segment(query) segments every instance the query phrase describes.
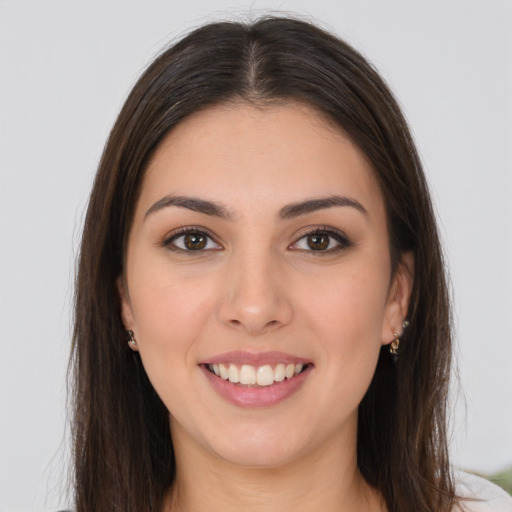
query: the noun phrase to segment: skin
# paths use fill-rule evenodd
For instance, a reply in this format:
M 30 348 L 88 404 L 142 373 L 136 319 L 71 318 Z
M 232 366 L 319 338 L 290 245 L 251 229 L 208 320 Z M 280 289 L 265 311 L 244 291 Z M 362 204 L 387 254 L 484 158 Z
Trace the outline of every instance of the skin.
M 372 379 L 381 346 L 394 340 L 393 331 L 401 334 L 412 285 L 412 259 L 407 254 L 392 277 L 384 201 L 371 167 L 360 150 L 340 131 L 307 106 L 292 103 L 262 108 L 238 103 L 209 108 L 185 120 L 172 131 L 157 150 L 147 170 L 136 209 L 127 249 L 125 273 L 119 283 L 124 326 L 135 332 L 136 346 L 151 382 L 168 409 L 177 464 L 176 482 L 166 498 L 166 510 L 219 511 L 336 510 L 386 510 L 378 493 L 365 484 L 356 464 L 357 408 Z M 199 363 L 233 349 L 256 353 L 275 349 L 311 361 L 311 370 L 296 393 L 272 407 L 243 408 L 228 402 L 213 389 Z M 365 211 L 353 206 L 335 206 L 284 219 L 278 215 L 286 205 L 335 195 L 347 197 L 360 203 Z M 222 204 L 229 218 L 221 218 L 174 205 L 156 209 L 152 207 L 167 195 L 193 197 Z M 187 226 L 209 233 L 204 250 L 187 251 L 177 230 Z M 328 249 L 312 250 L 306 233 L 321 229 Z M 327 231 L 341 232 L 343 244 Z

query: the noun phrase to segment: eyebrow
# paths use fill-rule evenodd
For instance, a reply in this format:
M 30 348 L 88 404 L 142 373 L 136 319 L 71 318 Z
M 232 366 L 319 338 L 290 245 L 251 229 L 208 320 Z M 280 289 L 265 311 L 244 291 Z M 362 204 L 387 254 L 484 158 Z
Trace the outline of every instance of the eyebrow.
M 293 203 L 282 208 L 279 213 L 279 217 L 284 220 L 295 218 L 302 215 L 314 212 L 318 210 L 336 207 L 352 207 L 366 215 L 368 212 L 360 202 L 352 198 L 344 196 L 335 195 L 325 198 L 312 199 L 301 202 Z
M 167 207 L 174 206 L 184 208 L 207 215 L 229 220 L 233 218 L 227 207 L 219 203 L 207 200 L 186 196 L 167 195 L 156 202 L 146 211 L 145 218 L 154 213 Z M 280 210 L 278 215 L 280 219 L 285 220 L 292 219 L 318 210 L 336 207 L 352 207 L 367 215 L 367 211 L 361 203 L 355 199 L 344 196 L 335 195 L 324 198 L 315 198 L 287 205 Z
M 148 209 L 145 215 L 145 219 L 151 214 L 168 207 L 173 206 L 184 208 L 207 215 L 219 217 L 223 219 L 231 219 L 232 217 L 227 208 L 219 203 L 192 197 L 184 196 L 168 195 L 159 200 Z

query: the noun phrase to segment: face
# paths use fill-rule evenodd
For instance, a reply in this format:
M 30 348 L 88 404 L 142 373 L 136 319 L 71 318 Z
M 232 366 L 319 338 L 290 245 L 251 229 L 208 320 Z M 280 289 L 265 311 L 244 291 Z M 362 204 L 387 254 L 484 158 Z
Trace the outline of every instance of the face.
M 402 265 L 392 277 L 384 203 L 380 189 L 364 156 L 341 131 L 331 126 L 313 109 L 296 103 L 260 109 L 242 104 L 215 107 L 186 119 L 163 141 L 147 169 L 128 242 L 124 277 L 119 281 L 124 327 L 134 331 L 143 364 L 152 384 L 170 412 L 173 442 L 240 465 L 273 467 L 289 463 L 330 446 L 355 451 L 357 408 L 372 379 L 381 346 L 394 340 L 393 329 L 400 334 L 410 291 L 410 277 Z

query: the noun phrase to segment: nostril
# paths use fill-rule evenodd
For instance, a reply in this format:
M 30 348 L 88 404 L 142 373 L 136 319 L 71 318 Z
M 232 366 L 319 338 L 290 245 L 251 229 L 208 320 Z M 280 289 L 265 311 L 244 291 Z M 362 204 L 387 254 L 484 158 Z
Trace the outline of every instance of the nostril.
M 249 321 L 248 323 L 244 323 L 243 321 L 233 318 L 233 319 L 229 320 L 229 324 L 233 327 L 237 327 L 238 328 L 242 326 L 250 327 Z M 265 330 L 272 328 L 280 324 L 279 320 L 271 320 L 266 323 L 265 323 L 261 329 Z M 254 330 L 251 327 L 250 330 Z M 256 330 L 260 330 L 259 328 Z

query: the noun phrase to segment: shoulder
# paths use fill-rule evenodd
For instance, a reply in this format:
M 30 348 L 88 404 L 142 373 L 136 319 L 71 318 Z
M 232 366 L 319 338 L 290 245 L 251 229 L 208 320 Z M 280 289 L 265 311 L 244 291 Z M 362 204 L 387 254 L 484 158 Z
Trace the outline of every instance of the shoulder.
M 456 491 L 457 495 L 461 497 L 461 506 L 463 512 L 512 512 L 512 497 L 500 487 L 481 477 L 460 471 L 455 473 Z

